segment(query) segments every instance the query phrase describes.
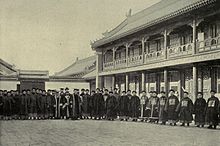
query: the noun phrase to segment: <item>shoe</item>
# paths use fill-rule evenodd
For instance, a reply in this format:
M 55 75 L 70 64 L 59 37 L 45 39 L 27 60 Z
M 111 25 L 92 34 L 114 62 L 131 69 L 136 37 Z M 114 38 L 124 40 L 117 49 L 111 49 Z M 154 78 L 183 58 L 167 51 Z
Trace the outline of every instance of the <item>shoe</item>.
M 179 126 L 185 126 L 185 123 L 183 123 Z
M 206 128 L 211 129 L 212 129 L 212 125 L 210 125 Z
M 189 123 L 187 123 L 187 126 L 189 126 Z

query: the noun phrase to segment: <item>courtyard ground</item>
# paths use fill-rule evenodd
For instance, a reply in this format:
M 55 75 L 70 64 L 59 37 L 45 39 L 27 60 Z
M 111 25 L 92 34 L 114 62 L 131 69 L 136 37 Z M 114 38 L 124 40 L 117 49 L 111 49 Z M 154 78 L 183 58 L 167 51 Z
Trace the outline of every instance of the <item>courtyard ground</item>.
M 220 130 L 209 130 L 211 129 L 193 127 L 167 126 L 138 122 L 105 121 L 83 120 L 77 121 L 65 120 L 23 121 L 15 120 L 10 121 L 0 121 L 0 145 L 3 146 L 72 146 L 70 145 L 77 146 L 115 146 L 120 145 L 126 146 L 141 145 L 158 146 L 216 146 L 220 145 Z

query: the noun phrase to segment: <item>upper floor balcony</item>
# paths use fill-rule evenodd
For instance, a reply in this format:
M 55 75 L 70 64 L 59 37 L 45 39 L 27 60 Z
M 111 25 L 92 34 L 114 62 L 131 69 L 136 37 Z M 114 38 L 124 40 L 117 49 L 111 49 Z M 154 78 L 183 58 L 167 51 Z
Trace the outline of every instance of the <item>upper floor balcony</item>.
M 132 43 L 121 46 L 117 49 L 106 55 L 108 56 L 112 56 L 112 61 L 103 61 L 103 71 L 106 71 L 119 69 L 152 64 L 165 61 L 190 57 L 196 56 L 200 56 L 200 54 L 211 53 L 216 51 L 220 51 L 220 19 L 213 21 L 213 19 L 209 18 L 201 20 L 197 24 L 194 20 L 191 24 L 185 24 L 172 29 L 167 32 L 167 29 L 165 32 L 152 35 L 138 41 L 136 39 L 135 43 Z

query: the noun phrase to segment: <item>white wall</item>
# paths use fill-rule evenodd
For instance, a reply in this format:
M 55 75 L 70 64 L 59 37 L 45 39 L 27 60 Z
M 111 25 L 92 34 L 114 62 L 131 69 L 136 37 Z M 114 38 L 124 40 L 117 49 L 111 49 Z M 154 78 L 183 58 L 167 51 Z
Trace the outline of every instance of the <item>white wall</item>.
M 20 83 L 19 81 L 0 81 L 0 89 L 3 90 L 17 90 L 17 84 L 21 84 Z
M 45 83 L 45 87 L 46 91 L 48 89 L 53 89 L 53 90 L 55 89 L 59 90 L 60 88 L 64 88 L 68 87 L 69 88 L 71 93 L 72 93 L 74 88 L 77 88 L 81 90 L 82 88 L 87 89 L 89 89 L 89 83 L 82 83 L 66 82 L 47 82 Z

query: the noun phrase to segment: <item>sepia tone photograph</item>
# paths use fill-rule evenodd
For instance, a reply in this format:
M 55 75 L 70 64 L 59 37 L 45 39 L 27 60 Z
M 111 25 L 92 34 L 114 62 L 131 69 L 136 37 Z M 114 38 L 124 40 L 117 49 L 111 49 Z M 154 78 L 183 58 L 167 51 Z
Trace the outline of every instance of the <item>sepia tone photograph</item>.
M 220 146 L 220 0 L 86 0 L 0 0 L 0 146 Z

